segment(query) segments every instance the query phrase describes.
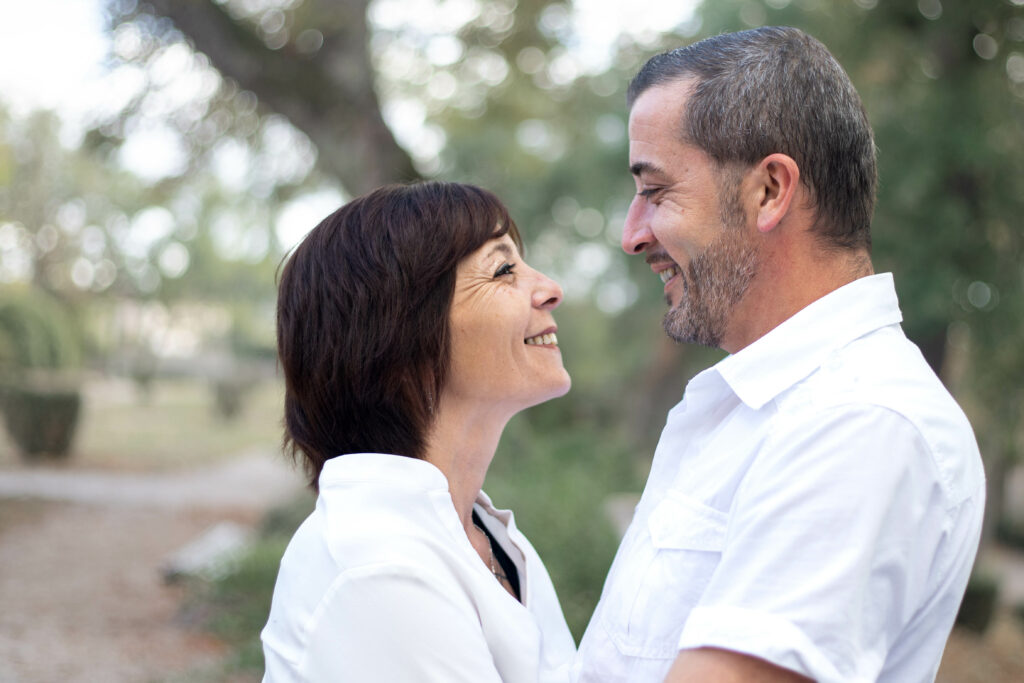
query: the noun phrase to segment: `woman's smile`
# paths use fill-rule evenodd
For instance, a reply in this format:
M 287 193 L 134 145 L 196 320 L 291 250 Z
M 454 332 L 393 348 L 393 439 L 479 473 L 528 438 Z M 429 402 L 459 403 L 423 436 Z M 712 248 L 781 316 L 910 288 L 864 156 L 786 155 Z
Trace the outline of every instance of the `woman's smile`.
M 524 340 L 527 345 L 548 346 L 557 347 L 558 345 L 557 337 L 554 330 L 549 331 L 551 332 L 544 332 L 528 338 Z

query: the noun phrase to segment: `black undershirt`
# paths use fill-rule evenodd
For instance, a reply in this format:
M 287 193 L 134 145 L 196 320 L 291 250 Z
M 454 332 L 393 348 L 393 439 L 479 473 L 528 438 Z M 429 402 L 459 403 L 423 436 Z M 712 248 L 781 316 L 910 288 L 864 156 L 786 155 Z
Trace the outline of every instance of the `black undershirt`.
M 488 537 L 494 558 L 501 568 L 508 579 L 517 600 L 521 602 L 520 585 L 517 569 L 513 561 L 483 523 L 475 509 L 472 512 L 472 517 L 473 523 L 481 529 Z

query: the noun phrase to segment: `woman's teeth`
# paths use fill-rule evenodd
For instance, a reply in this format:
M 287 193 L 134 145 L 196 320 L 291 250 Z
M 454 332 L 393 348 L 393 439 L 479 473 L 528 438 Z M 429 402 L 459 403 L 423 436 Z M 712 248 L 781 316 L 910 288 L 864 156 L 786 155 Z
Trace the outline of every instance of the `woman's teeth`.
M 557 346 L 557 337 L 555 333 L 548 333 L 529 338 L 525 340 L 525 343 L 531 345 L 553 345 Z
M 674 276 L 679 273 L 679 268 L 672 266 L 660 272 L 659 276 L 662 282 L 665 283 Z

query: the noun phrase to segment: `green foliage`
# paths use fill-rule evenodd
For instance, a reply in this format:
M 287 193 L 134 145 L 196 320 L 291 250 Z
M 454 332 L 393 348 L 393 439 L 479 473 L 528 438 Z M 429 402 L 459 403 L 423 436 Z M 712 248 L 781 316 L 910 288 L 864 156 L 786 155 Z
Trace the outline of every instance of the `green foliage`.
M 1024 524 L 1019 520 L 1010 519 L 1008 516 L 997 520 L 995 530 L 996 538 L 1003 546 L 1024 552 Z
M 10 286 L 0 292 L 0 370 L 52 369 L 73 369 L 79 367 L 81 360 L 81 339 L 73 319 L 61 303 L 41 290 L 24 287 Z
M 123 345 L 133 331 L 107 327 L 98 335 L 90 317 L 104 306 L 111 310 L 129 300 L 139 301 L 224 303 L 243 327 L 242 332 L 227 331 L 232 338 L 265 355 L 272 342 L 272 310 L 275 293 L 274 272 L 282 252 L 272 228 L 280 207 L 296 190 L 294 186 L 266 188 L 272 195 L 225 188 L 215 172 L 204 164 L 209 150 L 192 160 L 197 170 L 153 184 L 124 170 L 117 160 L 117 136 L 105 137 L 95 130 L 79 148 L 66 148 L 60 141 L 59 119 L 51 113 L 9 116 L 0 101 L 0 268 L 4 290 L 26 286 L 50 293 L 65 306 L 80 312 L 90 358 L 146 353 L 148 349 L 126 349 Z M 0 360 L 12 350 L 0 339 Z
M 313 510 L 315 502 L 314 495 L 310 492 L 297 497 L 291 501 L 270 510 L 264 517 L 260 525 L 259 533 L 261 537 L 266 538 L 278 537 L 289 538 Z
M 77 368 L 80 362 L 81 344 L 79 335 L 71 317 L 61 304 L 44 292 L 28 288 L 12 287 L 0 294 L 0 395 L 7 431 L 24 458 L 35 458 L 41 455 L 66 456 L 69 452 L 81 408 L 81 398 L 74 377 L 66 372 Z
M 232 649 L 232 653 L 224 663 L 226 670 L 262 671 L 264 663 L 259 633 L 268 617 L 273 589 L 280 561 L 290 537 L 312 510 L 313 498 L 309 495 L 302 495 L 287 503 L 270 510 L 261 522 L 259 539 L 233 564 L 230 572 L 209 582 L 195 580 L 190 585 L 191 591 L 184 608 L 186 617 L 225 641 Z
M 967 629 L 983 635 L 988 628 L 996 611 L 999 588 L 999 580 L 993 575 L 988 573 L 976 571 L 970 579 L 955 621 L 956 625 Z
M 259 634 L 268 616 L 279 563 L 289 537 L 275 534 L 263 538 L 251 547 L 235 564 L 232 573 L 208 583 L 196 582 L 192 584 L 192 592 L 183 610 L 188 620 L 196 622 L 232 647 L 234 652 L 225 663 L 226 668 L 248 671 L 258 671 L 263 669 L 263 658 Z

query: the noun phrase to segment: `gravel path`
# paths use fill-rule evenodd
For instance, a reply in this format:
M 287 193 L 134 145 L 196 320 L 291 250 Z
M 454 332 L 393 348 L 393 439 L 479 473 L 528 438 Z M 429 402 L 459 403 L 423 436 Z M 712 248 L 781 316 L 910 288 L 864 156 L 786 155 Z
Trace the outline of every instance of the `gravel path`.
M 259 510 L 284 501 L 300 486 L 299 477 L 281 458 L 262 451 L 251 451 L 210 467 L 182 471 L 135 473 L 25 467 L 0 471 L 0 498 L 32 498 L 109 506 L 135 506 L 169 508 L 198 508 Z
M 0 471 L 0 683 L 202 681 L 204 668 L 213 670 L 223 650 L 218 642 L 176 621 L 182 590 L 162 583 L 160 568 L 169 555 L 222 521 L 253 525 L 267 508 L 298 493 L 302 478 L 272 454 L 252 452 L 210 468 L 180 472 L 133 474 L 20 467 Z

